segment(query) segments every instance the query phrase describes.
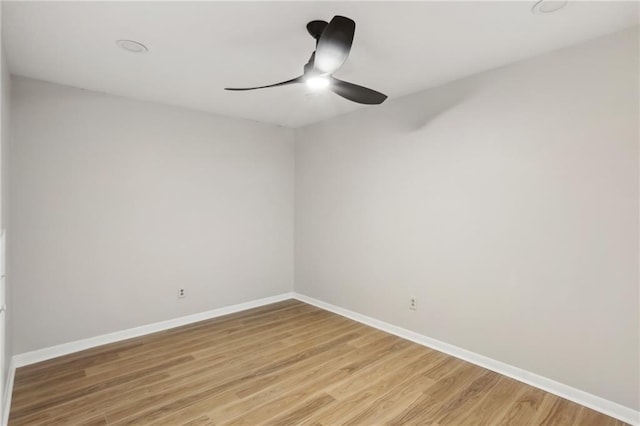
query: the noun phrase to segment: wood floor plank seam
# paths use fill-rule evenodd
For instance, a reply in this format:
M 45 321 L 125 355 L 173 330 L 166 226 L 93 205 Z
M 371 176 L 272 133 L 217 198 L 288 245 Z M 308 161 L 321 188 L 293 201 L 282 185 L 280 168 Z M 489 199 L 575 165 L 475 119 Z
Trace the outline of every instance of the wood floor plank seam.
M 370 352 L 357 361 L 352 362 L 340 368 L 317 368 L 314 375 L 305 377 L 304 381 L 296 388 L 284 394 L 281 398 L 285 398 L 293 394 L 297 394 L 307 391 L 309 387 L 317 386 L 317 383 L 328 381 L 329 385 L 322 385 L 323 394 L 331 389 L 331 383 L 339 384 L 338 378 L 341 377 L 344 379 L 352 377 L 355 372 L 361 372 L 375 365 L 376 358 L 383 357 L 381 360 L 389 356 L 389 349 L 394 347 L 399 343 L 391 341 L 385 346 L 380 347 L 375 350 Z M 209 414 L 211 418 L 218 419 L 214 413 L 210 412 Z M 263 404 L 253 409 L 254 411 L 260 408 L 267 404 Z
M 182 398 L 177 399 L 169 404 L 170 408 L 164 407 L 154 407 L 148 412 L 143 412 L 130 421 L 145 422 L 151 422 L 161 416 L 169 409 L 173 410 L 181 408 L 217 392 L 222 392 L 237 384 L 247 380 L 252 380 L 261 377 L 286 365 L 305 359 L 351 339 L 359 334 L 354 333 L 350 333 L 320 344 L 305 351 L 292 354 L 286 357 L 272 362 L 248 373 L 238 375 L 217 384 L 211 388 L 204 391 L 193 393 Z M 111 416 L 107 412 L 107 418 L 111 420 Z
M 37 387 L 41 393 L 47 392 L 51 389 L 56 387 L 48 386 L 47 382 L 33 382 L 38 385 Z M 143 358 L 141 360 L 141 368 L 147 368 L 153 364 L 152 360 Z M 260 342 L 261 339 L 269 339 L 275 336 L 264 335 L 266 336 L 261 336 L 253 337 L 254 342 Z M 34 394 L 23 390 L 20 394 L 30 397 L 36 396 Z M 205 352 L 203 351 L 197 351 L 190 354 L 197 358 Z M 18 395 L 13 402 L 16 406 L 20 406 L 20 398 Z M 251 349 L 251 346 L 255 344 L 253 342 L 249 345 L 244 347 L 245 350 Z M 86 380 L 91 380 L 91 378 L 86 376 L 83 372 L 83 376 L 86 377 Z M 161 359 L 157 362 L 160 363 L 165 362 L 166 360 Z M 131 368 L 125 369 L 130 373 Z M 230 349 L 227 345 L 224 350 Z M 207 360 L 210 361 L 210 357 L 207 357 Z M 295 332 L 295 327 L 291 329 Z M 211 346 L 211 343 L 207 343 L 207 345 Z
M 204 371 L 213 369 L 214 366 L 208 365 L 210 366 L 203 366 L 202 370 L 199 371 L 197 370 L 191 372 L 188 374 L 194 374 L 194 373 L 198 375 Z M 186 364 L 190 364 L 188 363 L 183 364 L 175 367 L 171 367 L 173 368 L 167 371 L 172 372 L 174 368 L 178 368 L 180 369 L 184 368 Z M 242 358 L 238 357 L 234 358 L 236 359 L 229 359 L 221 364 L 225 364 L 225 362 L 231 361 L 232 363 Z M 155 392 L 151 392 L 151 388 L 146 388 L 146 392 L 150 394 L 154 393 Z M 261 363 L 257 363 L 258 367 L 262 366 Z M 227 368 L 231 365 L 227 363 L 226 366 Z M 164 383 L 158 383 L 158 385 L 162 385 Z M 287 353 L 284 354 L 287 355 Z M 249 356 L 251 355 L 250 353 Z

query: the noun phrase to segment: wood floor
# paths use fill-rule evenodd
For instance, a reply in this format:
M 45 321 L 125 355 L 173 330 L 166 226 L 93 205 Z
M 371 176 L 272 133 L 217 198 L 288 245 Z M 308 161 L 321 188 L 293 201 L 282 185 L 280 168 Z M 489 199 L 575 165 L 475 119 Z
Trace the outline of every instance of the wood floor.
M 291 300 L 147 336 L 96 348 L 17 369 L 9 425 L 98 425 L 113 424 L 196 425 L 241 424 L 318 425 L 428 424 L 447 425 L 619 425 L 623 423 L 576 404 L 471 364 L 300 302 Z

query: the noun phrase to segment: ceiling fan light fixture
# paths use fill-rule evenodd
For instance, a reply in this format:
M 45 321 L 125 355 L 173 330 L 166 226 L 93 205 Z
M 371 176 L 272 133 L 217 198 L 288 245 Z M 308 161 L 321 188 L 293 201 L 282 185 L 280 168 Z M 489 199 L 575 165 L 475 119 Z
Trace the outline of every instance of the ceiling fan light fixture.
M 388 96 L 374 90 L 335 78 L 332 76 L 346 61 L 351 49 L 355 30 L 355 22 L 347 17 L 336 15 L 328 22 L 315 20 L 307 24 L 307 29 L 316 41 L 316 48 L 309 60 L 304 66 L 302 75 L 282 82 L 255 87 L 233 88 L 224 88 L 230 91 L 244 91 L 269 88 L 300 83 L 305 83 L 310 92 L 319 92 L 326 89 L 349 101 L 369 105 L 378 105 L 385 101 Z
M 308 88 L 314 91 L 318 91 L 323 90 L 329 87 L 330 81 L 328 77 L 324 76 L 313 76 L 305 79 L 305 82 Z

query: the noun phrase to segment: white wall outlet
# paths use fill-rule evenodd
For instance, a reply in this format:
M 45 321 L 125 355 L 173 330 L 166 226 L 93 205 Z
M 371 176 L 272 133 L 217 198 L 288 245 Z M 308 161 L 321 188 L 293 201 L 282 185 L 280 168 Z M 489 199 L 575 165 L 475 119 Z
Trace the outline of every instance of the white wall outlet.
M 185 289 L 183 288 L 179 288 L 178 291 L 177 297 L 180 298 L 184 298 L 185 296 Z
M 410 298 L 409 309 L 413 310 L 417 310 L 417 299 L 415 296 L 411 296 Z

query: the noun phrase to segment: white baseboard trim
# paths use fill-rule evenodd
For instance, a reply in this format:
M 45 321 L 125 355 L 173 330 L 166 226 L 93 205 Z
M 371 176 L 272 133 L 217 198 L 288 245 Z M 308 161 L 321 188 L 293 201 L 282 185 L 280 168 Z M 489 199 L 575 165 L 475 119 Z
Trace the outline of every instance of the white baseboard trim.
M 475 364 L 585 406 L 635 426 L 640 426 L 640 412 L 586 392 L 496 360 L 420 334 L 328 303 L 294 292 L 290 292 L 274 296 L 221 308 L 121 331 L 50 347 L 13 356 L 10 363 L 6 386 L 5 399 L 3 404 L 2 425 L 7 426 L 16 368 L 91 348 L 153 333 L 200 321 L 246 310 L 293 298 L 403 338 Z
M 400 337 L 447 354 L 509 377 L 587 407 L 635 426 L 640 425 L 640 412 L 616 403 L 544 377 L 479 354 L 423 335 L 355 312 L 294 292 L 294 298 L 317 307 L 340 315 Z
M 14 355 L 11 361 L 16 369 L 21 367 L 87 349 L 161 331 L 185 325 L 266 305 L 293 298 L 293 292 L 278 295 L 198 313 L 116 332 L 62 344 L 25 353 Z
M 294 298 L 294 292 L 289 292 L 278 295 L 194 314 L 116 332 L 54 346 L 16 355 L 11 358 L 6 381 L 4 400 L 2 404 L 2 410 L 1 426 L 7 426 L 11 404 L 15 373 L 17 368 L 91 348 L 153 333 L 181 326 L 270 304 Z
M 6 383 L 4 396 L 4 400 L 2 404 L 2 417 L 1 421 L 3 426 L 8 426 L 9 413 L 11 405 L 12 397 L 12 393 L 15 375 L 16 368 L 12 357 L 9 365 L 8 372 L 8 376 L 6 380 Z
M 116 332 L 76 341 L 15 355 L 11 359 L 5 389 L 5 396 L 2 405 L 3 410 L 1 421 L 1 426 L 7 426 L 11 404 L 15 373 L 17 368 L 91 348 L 149 334 L 185 325 L 258 307 L 294 298 L 294 292 L 288 292 L 282 294 L 247 302 L 168 320 Z

